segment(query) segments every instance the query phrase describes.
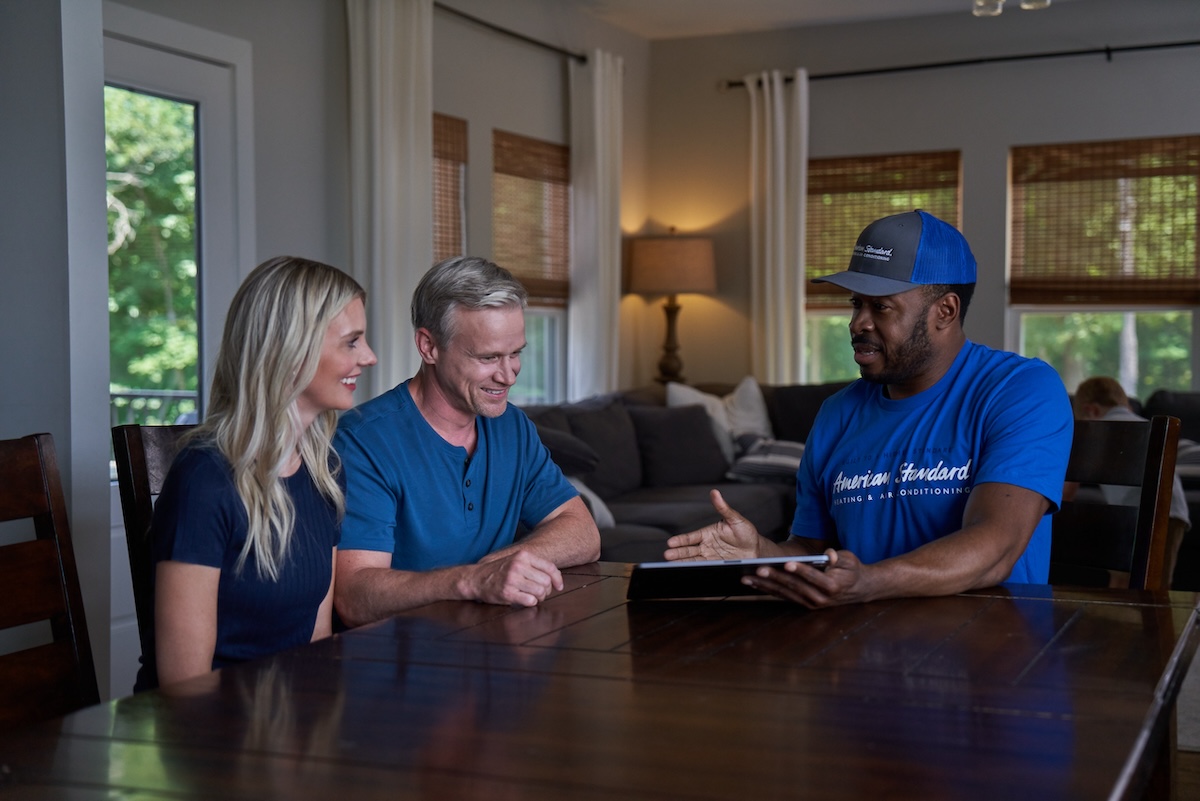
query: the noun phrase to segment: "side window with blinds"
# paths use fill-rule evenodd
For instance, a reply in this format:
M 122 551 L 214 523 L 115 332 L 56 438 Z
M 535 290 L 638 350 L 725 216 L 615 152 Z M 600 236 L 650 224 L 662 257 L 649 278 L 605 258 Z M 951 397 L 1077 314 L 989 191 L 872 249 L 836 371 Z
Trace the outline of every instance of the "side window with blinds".
M 809 279 L 845 270 L 853 247 L 863 228 L 880 217 L 920 208 L 958 227 L 960 212 L 960 154 L 956 151 L 817 159 L 809 160 L 806 223 L 806 275 Z M 811 383 L 856 379 L 859 373 L 850 353 L 848 326 L 850 317 L 847 291 L 833 285 L 807 283 L 805 320 L 806 380 Z
M 569 196 L 570 192 L 569 149 L 564 146 L 498 130 L 493 132 L 493 246 L 495 260 L 519 278 L 529 291 L 531 306 L 565 306 L 569 293 Z
M 1013 303 L 1082 303 L 1111 305 L 1200 303 L 1196 247 L 1197 179 L 1200 174 L 1200 136 L 1054 145 L 1014 148 L 1011 155 L 1012 191 L 1010 296 Z
M 560 401 L 565 393 L 565 309 L 569 295 L 570 259 L 570 151 L 565 146 L 495 129 L 493 133 L 493 182 L 492 215 L 493 260 L 513 273 L 525 286 L 530 295 L 526 324 L 528 346 L 524 354 L 522 373 L 512 395 L 515 403 L 540 403 Z
M 1042 358 L 1057 368 L 1069 391 L 1091 375 L 1115 376 L 1130 395 L 1144 399 L 1157 388 L 1191 389 L 1192 312 L 1200 302 L 1200 262 L 1197 255 L 1198 183 L 1200 176 L 1200 136 L 1020 146 L 1011 150 L 1011 209 L 1009 295 L 1018 316 L 1021 352 Z
M 434 162 L 433 169 L 434 262 L 465 253 L 465 176 L 468 159 L 467 141 L 467 121 L 457 118 L 435 113 L 433 119 Z

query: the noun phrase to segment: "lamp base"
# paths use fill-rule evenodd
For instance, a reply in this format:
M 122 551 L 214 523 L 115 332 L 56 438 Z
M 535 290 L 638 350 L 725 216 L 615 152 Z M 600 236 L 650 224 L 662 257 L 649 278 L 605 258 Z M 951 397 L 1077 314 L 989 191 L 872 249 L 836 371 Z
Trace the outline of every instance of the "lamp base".
M 663 354 L 658 363 L 659 374 L 654 380 L 665 385 L 669 382 L 685 383 L 685 378 L 681 375 L 682 361 L 678 354 L 679 348 L 676 333 L 676 322 L 681 306 L 677 303 L 675 294 L 670 294 L 663 306 L 666 317 L 666 336 L 663 347 Z

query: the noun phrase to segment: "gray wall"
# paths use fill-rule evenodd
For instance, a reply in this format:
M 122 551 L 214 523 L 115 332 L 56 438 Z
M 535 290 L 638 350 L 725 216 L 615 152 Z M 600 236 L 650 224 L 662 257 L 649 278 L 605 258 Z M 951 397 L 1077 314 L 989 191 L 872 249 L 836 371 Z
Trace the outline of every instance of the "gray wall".
M 434 110 L 469 120 L 468 250 L 480 255 L 490 254 L 491 174 L 491 130 L 497 128 L 561 143 L 568 141 L 567 68 L 563 57 L 488 29 L 436 8 L 434 14 Z M 442 0 L 445 5 L 504 28 L 575 53 L 599 48 L 620 56 L 624 63 L 621 225 L 626 235 L 640 232 L 647 222 L 647 130 L 651 43 L 582 14 L 575 4 L 554 0 Z M 635 298 L 632 306 L 622 305 L 619 385 L 630 386 L 637 382 L 635 363 L 638 356 L 636 318 L 625 319 L 643 304 Z
M 0 6 L 0 128 L 0 169 L 7 190 L 0 199 L 0 336 L 0 367 L 5 377 L 0 396 L 0 439 L 40 432 L 52 433 L 63 479 L 92 644 L 102 691 L 107 686 L 109 554 L 108 487 L 107 340 L 101 20 L 100 0 L 10 0 Z
M 719 91 L 717 82 L 766 69 L 806 67 L 810 75 L 982 57 L 1197 39 L 1200 32 L 1200 3 L 1190 0 L 1073 0 L 1033 13 L 1012 8 L 997 18 L 981 19 L 964 12 L 882 23 L 830 26 L 745 35 L 657 42 L 652 45 L 650 114 L 649 203 L 653 225 L 701 226 L 716 236 L 720 293 L 715 302 L 687 295 L 679 322 L 686 376 L 691 380 L 736 380 L 749 371 L 748 188 L 748 103 L 745 90 Z M 967 325 L 969 337 L 1000 347 L 1012 333 L 1005 315 L 1007 150 L 1014 145 L 1200 133 L 1200 48 L 1115 55 L 1110 63 L 1098 56 L 987 65 L 811 82 L 811 156 L 816 157 L 953 149 L 963 151 L 963 228 L 981 265 L 980 283 Z M 661 311 L 647 308 L 640 324 L 661 326 Z

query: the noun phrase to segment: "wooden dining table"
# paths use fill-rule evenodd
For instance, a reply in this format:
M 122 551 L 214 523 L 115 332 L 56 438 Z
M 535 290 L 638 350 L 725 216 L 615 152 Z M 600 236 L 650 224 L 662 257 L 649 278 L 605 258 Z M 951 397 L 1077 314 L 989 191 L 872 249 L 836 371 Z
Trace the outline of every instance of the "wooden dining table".
M 565 571 L 566 588 L 533 609 L 441 601 L 301 648 L 166 688 L 104 703 L 43 724 L 0 733 L 0 798 L 395 799 L 1082 799 L 1139 798 L 1171 744 L 1173 705 L 1199 638 L 1195 594 L 1010 585 L 943 598 L 898 599 L 814 611 L 769 597 L 626 601 L 629 564 L 596 563 Z

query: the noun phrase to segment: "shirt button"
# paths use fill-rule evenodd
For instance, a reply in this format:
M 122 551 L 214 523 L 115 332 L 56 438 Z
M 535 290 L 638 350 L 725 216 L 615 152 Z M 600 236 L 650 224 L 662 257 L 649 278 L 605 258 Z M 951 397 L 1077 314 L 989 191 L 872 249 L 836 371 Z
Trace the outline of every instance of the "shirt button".
M 468 507 L 468 511 L 473 511 L 474 505 L 473 507 L 473 503 L 469 503 L 467 509 Z
M 466 487 L 470 487 L 471 485 L 471 481 L 470 479 L 466 479 L 465 481 L 465 485 Z

